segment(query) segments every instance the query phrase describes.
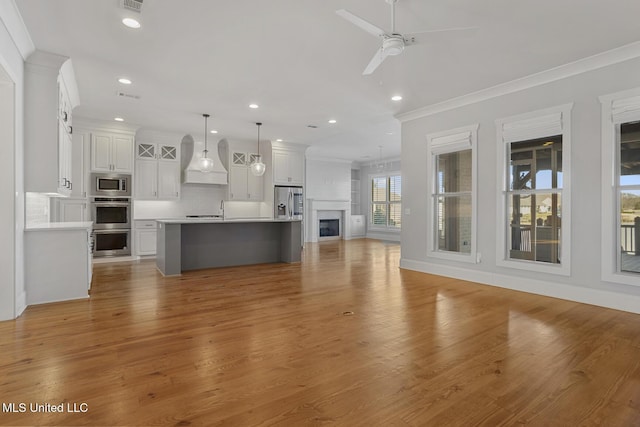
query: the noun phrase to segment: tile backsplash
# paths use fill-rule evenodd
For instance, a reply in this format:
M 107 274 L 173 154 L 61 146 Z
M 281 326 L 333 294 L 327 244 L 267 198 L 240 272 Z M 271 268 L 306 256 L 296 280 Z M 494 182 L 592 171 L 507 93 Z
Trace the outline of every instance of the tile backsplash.
M 25 226 L 27 227 L 34 224 L 48 223 L 50 220 L 50 197 L 40 193 L 27 192 L 25 196 Z

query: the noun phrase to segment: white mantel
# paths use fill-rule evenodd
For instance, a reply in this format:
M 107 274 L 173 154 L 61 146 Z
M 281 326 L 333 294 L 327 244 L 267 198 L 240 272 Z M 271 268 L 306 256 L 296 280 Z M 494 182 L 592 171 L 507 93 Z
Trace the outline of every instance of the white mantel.
M 342 222 L 343 238 L 347 240 L 351 239 L 350 221 L 351 211 L 351 204 L 350 200 L 333 200 L 311 199 L 307 199 L 308 218 L 311 218 L 308 222 L 308 228 L 307 241 L 312 242 L 317 242 L 319 234 L 318 225 L 318 211 L 338 211 L 342 212 Z

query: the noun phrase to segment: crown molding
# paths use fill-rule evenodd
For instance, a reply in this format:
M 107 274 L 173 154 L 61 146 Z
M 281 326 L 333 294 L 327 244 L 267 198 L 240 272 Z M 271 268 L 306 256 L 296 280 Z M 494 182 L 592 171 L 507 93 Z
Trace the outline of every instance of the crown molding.
M 0 0 L 0 19 L 4 24 L 20 54 L 25 61 L 35 50 L 35 46 L 14 0 Z
M 176 143 L 180 144 L 185 136 L 189 135 L 189 133 L 184 133 L 168 131 L 161 130 L 148 128 L 139 128 L 136 132 L 136 141 L 140 142 L 142 141 L 155 142 L 160 141 Z
M 320 161 L 324 162 L 339 163 L 350 164 L 353 162 L 350 160 L 336 158 L 317 156 L 307 154 L 306 157 L 307 161 L 311 160 L 312 161 Z
M 622 62 L 640 57 L 640 41 L 638 41 L 607 51 L 537 73 L 451 99 L 394 116 L 401 122 L 405 122 L 451 110 L 524 90 L 549 83 Z

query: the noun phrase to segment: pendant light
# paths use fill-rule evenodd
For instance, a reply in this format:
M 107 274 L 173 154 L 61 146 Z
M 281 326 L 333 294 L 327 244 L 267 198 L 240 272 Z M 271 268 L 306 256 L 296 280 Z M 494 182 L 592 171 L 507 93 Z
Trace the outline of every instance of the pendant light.
M 258 153 L 256 157 L 250 166 L 251 171 L 254 176 L 261 176 L 265 173 L 266 165 L 262 161 L 260 153 L 260 127 L 263 123 L 256 123 L 258 130 Z
M 201 157 L 199 163 L 200 171 L 204 173 L 208 173 L 212 171 L 214 165 L 212 159 L 208 157 L 207 142 L 207 120 L 210 115 L 208 114 L 202 114 L 205 120 L 204 139 L 204 149 Z

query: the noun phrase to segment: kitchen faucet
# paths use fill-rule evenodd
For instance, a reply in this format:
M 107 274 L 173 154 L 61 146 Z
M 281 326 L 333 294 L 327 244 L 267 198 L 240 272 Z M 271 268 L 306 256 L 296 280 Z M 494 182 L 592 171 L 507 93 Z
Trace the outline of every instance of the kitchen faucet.
M 222 219 L 224 220 L 225 213 L 224 210 L 224 199 L 222 199 L 220 203 L 220 210 L 222 214 Z

